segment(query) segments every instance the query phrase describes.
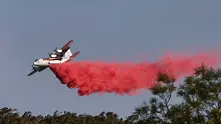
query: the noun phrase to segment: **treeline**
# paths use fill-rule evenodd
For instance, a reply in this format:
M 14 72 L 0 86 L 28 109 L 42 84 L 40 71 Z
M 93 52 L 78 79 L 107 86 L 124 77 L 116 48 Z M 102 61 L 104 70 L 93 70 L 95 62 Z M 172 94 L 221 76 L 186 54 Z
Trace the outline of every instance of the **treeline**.
M 156 85 L 151 90 L 153 96 L 147 102 L 145 101 L 140 105 L 136 107 L 134 111 L 130 116 L 125 119 L 119 118 L 117 114 L 112 112 L 103 112 L 98 115 L 93 115 L 79 114 L 68 112 L 63 112 L 61 113 L 56 111 L 54 114 L 45 116 L 33 116 L 30 112 L 26 112 L 22 114 L 18 114 L 16 110 L 9 108 L 2 108 L 0 111 L 0 124 L 221 124 L 221 69 L 216 69 L 202 65 L 198 68 L 195 69 L 194 75 L 186 77 L 183 83 L 182 83 L 176 88 L 174 84 L 176 79 L 165 74 L 159 74 Z M 172 94 L 176 94 L 177 98 L 181 98 L 180 104 L 173 104 L 170 102 Z

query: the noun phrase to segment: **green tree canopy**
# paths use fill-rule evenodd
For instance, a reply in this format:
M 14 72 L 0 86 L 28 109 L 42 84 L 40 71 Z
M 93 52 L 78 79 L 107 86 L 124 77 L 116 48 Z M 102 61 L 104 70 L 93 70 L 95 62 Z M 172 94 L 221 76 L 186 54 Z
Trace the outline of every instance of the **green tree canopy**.
M 184 82 L 177 87 L 174 86 L 175 80 L 173 77 L 170 77 L 166 74 L 159 74 L 158 82 L 151 90 L 153 96 L 148 103 L 144 103 L 136 108 L 133 114 L 127 118 L 127 121 L 132 122 L 143 122 L 156 123 L 160 123 L 185 124 L 183 123 L 190 124 L 197 124 L 195 123 L 204 124 L 216 124 L 221 123 L 221 103 L 220 99 L 221 95 L 221 69 L 216 69 L 209 67 L 204 66 L 206 65 L 202 65 L 195 69 L 194 75 L 189 76 L 185 78 Z M 172 93 L 176 93 L 178 98 L 182 99 L 181 103 L 175 104 L 170 103 Z

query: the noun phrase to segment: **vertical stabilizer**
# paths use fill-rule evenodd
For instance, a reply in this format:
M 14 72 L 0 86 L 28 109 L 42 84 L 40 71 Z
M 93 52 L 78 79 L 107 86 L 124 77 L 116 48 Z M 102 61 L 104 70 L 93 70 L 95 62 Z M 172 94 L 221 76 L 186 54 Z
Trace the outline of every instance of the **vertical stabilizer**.
M 70 61 L 77 56 L 80 52 L 79 50 L 78 52 L 77 52 L 72 55 L 71 56 L 66 62 L 69 62 Z
M 72 55 L 71 51 L 72 50 L 68 49 L 62 58 L 67 59 L 71 57 Z

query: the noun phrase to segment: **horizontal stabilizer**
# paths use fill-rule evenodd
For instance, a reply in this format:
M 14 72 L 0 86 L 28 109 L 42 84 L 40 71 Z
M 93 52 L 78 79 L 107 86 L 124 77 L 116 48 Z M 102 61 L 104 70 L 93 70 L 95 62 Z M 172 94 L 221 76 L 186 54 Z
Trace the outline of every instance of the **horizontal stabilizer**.
M 69 62 L 70 61 L 77 56 L 80 52 L 81 51 L 79 51 L 75 53 L 70 57 L 71 58 L 66 61 L 67 62 Z

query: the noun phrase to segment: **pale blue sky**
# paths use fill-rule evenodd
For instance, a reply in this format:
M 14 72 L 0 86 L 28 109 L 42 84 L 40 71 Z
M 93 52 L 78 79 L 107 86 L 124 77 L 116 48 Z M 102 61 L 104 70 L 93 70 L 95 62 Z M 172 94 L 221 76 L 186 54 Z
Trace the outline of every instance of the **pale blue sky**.
M 32 63 L 36 58 L 43 57 L 47 57 L 47 53 L 52 51 L 56 46 L 60 47 L 72 38 L 75 42 L 72 46 L 72 51 L 80 50 L 81 52 L 75 61 L 88 60 L 104 60 L 109 61 L 113 60 L 124 61 L 136 61 L 140 58 L 152 61 L 162 55 L 165 50 L 177 51 L 181 50 L 191 51 L 218 48 L 221 43 L 221 7 L 220 9 L 221 1 L 217 0 L 210 1 L 206 0 L 187 0 L 183 1 L 171 0 L 166 1 L 162 0 L 133 0 L 111 0 L 107 1 L 99 0 L 89 0 L 85 1 L 69 0 L 62 1 L 60 0 L 1 0 L 0 3 L 0 44 L 1 66 L 0 75 L 2 80 L 0 90 L 0 107 L 9 107 L 16 108 L 21 112 L 29 110 L 36 114 L 51 114 L 56 110 L 62 111 L 66 110 L 79 113 L 98 114 L 103 111 L 113 111 L 117 113 L 122 117 L 128 116 L 133 111 L 135 106 L 139 105 L 143 100 L 147 100 L 150 96 L 149 92 L 144 92 L 137 96 L 118 96 L 114 94 L 106 94 L 102 96 L 94 95 L 82 97 L 78 96 L 76 89 L 69 89 L 64 85 L 62 85 L 49 69 L 29 77 L 26 76 L 30 71 Z

